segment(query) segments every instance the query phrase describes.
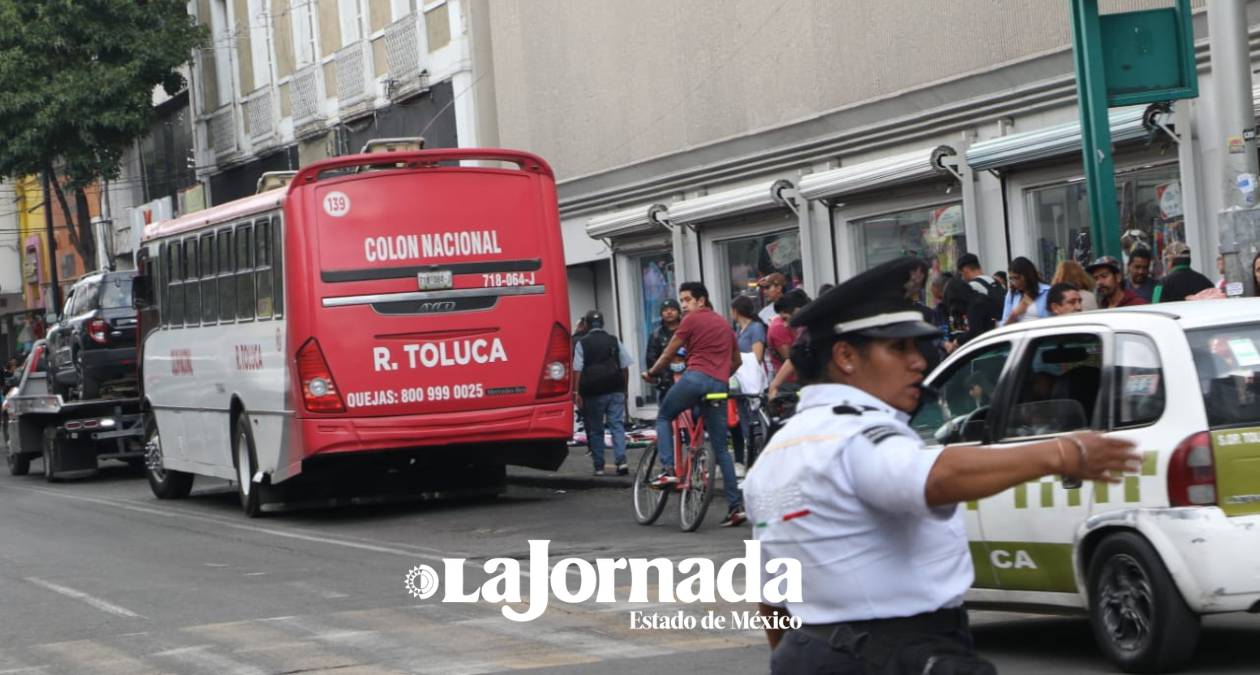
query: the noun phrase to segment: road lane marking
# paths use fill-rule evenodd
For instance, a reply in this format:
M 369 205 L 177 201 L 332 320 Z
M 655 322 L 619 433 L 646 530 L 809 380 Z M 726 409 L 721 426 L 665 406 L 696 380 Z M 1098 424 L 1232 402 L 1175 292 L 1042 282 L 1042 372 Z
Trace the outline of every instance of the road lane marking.
M 25 577 L 28 582 L 60 594 L 86 603 L 102 611 L 124 618 L 146 618 L 136 613 L 103 599 L 72 588 L 50 582 L 37 577 Z
M 200 671 L 222 675 L 270 675 L 269 671 L 235 660 L 223 655 L 212 652 L 209 645 L 198 645 L 173 649 L 153 654 L 150 656 L 174 661 L 180 664 L 181 672 L 193 672 Z
M 35 649 L 50 653 L 54 659 L 73 665 L 71 672 L 89 672 L 99 675 L 162 675 L 164 671 L 158 670 L 138 659 L 110 645 L 92 640 L 77 640 L 65 642 L 38 644 Z

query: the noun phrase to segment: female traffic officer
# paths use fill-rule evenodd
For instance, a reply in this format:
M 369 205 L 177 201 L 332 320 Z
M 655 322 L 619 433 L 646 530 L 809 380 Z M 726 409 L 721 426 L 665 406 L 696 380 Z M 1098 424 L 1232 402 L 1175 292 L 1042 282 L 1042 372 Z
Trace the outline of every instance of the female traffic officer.
M 866 271 L 820 297 L 795 316 L 791 325 L 807 329 L 790 356 L 808 386 L 802 389 L 797 413 L 777 435 L 745 479 L 744 495 L 755 538 L 761 541 L 764 558 L 794 558 L 802 563 L 801 599 L 776 609 L 762 604 L 762 613 L 790 613 L 804 624 L 791 632 L 769 631 L 773 673 L 991 673 L 992 665 L 976 656 L 962 600 L 974 577 L 960 503 L 977 500 L 1049 474 L 1115 482 L 1112 472 L 1137 469 L 1139 458 L 1129 442 L 1090 432 L 1012 448 L 962 447 L 928 449 L 907 423 L 920 403 L 925 364 L 915 340 L 937 334 L 903 291 L 919 263 L 904 257 Z

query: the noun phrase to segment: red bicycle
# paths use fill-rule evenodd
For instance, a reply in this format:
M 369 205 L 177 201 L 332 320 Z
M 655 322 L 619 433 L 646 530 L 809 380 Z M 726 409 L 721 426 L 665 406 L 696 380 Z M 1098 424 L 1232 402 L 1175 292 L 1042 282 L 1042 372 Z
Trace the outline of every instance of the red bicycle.
M 673 420 L 672 425 L 675 471 L 680 480 L 668 488 L 658 488 L 652 485 L 652 480 L 659 472 L 657 447 L 655 443 L 645 448 L 636 470 L 633 493 L 633 502 L 636 521 L 644 526 L 654 523 L 664 511 L 670 492 L 680 492 L 680 526 L 683 531 L 695 531 L 703 521 L 714 495 L 716 468 L 715 452 L 705 441 L 703 415 L 697 415 L 690 407 Z M 719 406 L 725 404 L 730 395 L 726 393 L 705 394 L 703 405 Z

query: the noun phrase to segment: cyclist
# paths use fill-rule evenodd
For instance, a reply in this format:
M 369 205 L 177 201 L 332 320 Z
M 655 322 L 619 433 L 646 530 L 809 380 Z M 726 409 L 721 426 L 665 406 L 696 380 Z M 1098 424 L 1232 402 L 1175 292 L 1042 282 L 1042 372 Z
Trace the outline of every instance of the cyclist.
M 686 409 L 703 403 L 706 393 L 727 393 L 729 379 L 742 363 L 733 330 L 724 317 L 713 309 L 706 286 L 699 282 L 685 282 L 679 286 L 679 297 L 685 317 L 657 360 L 641 377 L 649 383 L 666 370 L 680 348 L 686 348 L 686 370 L 661 401 L 655 423 L 661 474 L 654 479 L 653 485 L 661 489 L 669 489 L 679 482 L 674 472 L 673 420 Z M 720 526 L 727 527 L 741 524 L 746 520 L 731 455 L 727 449 L 726 406 L 701 405 L 705 426 L 722 474 L 724 489 L 728 504 L 728 514 Z

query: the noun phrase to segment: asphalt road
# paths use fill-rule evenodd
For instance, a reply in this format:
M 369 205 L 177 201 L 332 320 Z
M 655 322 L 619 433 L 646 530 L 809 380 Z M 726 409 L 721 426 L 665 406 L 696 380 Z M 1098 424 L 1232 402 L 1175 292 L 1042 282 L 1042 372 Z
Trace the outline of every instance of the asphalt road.
M 480 561 L 495 557 L 527 558 L 529 539 L 549 539 L 552 557 L 708 557 L 719 561 L 741 554 L 746 531 L 717 529 L 723 511 L 716 502 L 705 527 L 693 534 L 678 532 L 672 509 L 655 528 L 639 527 L 630 519 L 626 488 L 556 489 L 531 481 L 493 499 L 301 510 L 245 520 L 225 483 L 202 484 L 187 501 L 157 502 L 142 479 L 120 465 L 87 480 L 51 485 L 36 477 L 0 477 L 0 673 L 126 674 L 179 673 L 235 674 L 326 673 L 353 675 L 408 673 L 477 673 L 533 669 L 548 673 L 620 672 L 765 673 L 768 653 L 760 633 L 748 630 L 631 630 L 631 611 L 674 613 L 674 609 L 630 604 L 552 604 L 542 617 L 531 623 L 511 623 L 490 603 L 449 604 L 409 597 L 403 579 L 412 566 L 425 564 L 441 569 L 443 557 L 469 558 L 467 589 L 481 583 Z M 974 612 L 978 645 L 1006 673 L 1113 672 L 1099 657 L 1084 620 Z M 1209 620 L 1193 673 L 1255 673 L 1259 662 L 1260 616 L 1231 616 Z M 742 605 L 689 606 L 688 613 L 743 611 Z

